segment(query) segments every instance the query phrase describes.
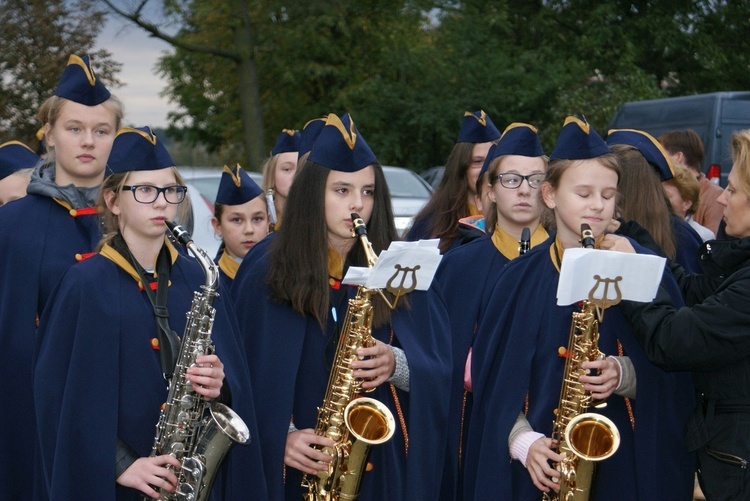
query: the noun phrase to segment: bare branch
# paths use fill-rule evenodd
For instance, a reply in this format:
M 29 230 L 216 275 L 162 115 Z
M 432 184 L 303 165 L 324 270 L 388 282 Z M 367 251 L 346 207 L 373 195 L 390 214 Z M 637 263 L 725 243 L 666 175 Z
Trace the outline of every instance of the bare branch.
M 141 17 L 141 12 L 149 0 L 143 0 L 133 12 L 128 12 L 117 7 L 109 0 L 102 0 L 112 12 L 132 22 L 150 34 L 150 36 L 163 40 L 173 46 L 189 51 L 213 55 L 229 59 L 236 62 L 241 62 L 241 56 L 239 52 L 206 45 L 189 43 L 181 40 L 164 32 L 156 25 L 147 21 Z

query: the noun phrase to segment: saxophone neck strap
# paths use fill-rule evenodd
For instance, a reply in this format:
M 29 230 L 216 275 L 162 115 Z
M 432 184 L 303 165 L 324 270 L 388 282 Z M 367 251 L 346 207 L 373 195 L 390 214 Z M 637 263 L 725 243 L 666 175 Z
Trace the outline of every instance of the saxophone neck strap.
M 168 322 L 169 314 L 166 304 L 171 266 L 171 257 L 166 244 L 161 248 L 156 262 L 157 282 L 156 294 L 148 285 L 149 281 L 146 272 L 133 256 L 121 235 L 117 233 L 112 242 L 114 248 L 129 261 L 140 277 L 143 288 L 152 305 L 157 325 L 157 336 L 159 343 L 160 360 L 164 377 L 167 382 L 171 379 L 178 356 L 180 341 L 178 336 L 170 327 Z

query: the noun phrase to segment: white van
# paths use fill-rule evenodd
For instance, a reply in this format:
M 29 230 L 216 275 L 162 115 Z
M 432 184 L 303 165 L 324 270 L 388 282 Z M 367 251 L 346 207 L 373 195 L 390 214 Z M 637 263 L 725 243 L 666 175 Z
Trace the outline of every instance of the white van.
M 728 144 L 732 133 L 737 130 L 750 129 L 750 92 L 716 92 L 714 93 L 641 101 L 629 102 L 620 107 L 610 122 L 608 129 L 637 129 L 645 131 L 657 138 L 666 131 L 692 129 L 703 139 L 705 153 L 703 170 L 711 180 L 724 186 L 731 166 L 731 158 Z

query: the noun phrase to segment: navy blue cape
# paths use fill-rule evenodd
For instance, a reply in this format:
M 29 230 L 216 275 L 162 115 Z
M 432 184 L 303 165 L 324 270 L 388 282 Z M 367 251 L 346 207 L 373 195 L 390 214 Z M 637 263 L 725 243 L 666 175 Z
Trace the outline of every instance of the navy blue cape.
M 447 314 L 438 290 L 409 293 L 410 309 L 398 308 L 392 315 L 393 344 L 403 349 L 408 360 L 410 375 L 410 392 L 405 392 L 385 383 L 367 395 L 386 404 L 397 419 L 396 433 L 390 441 L 371 448 L 369 460 L 375 468 L 364 475 L 359 500 L 404 499 L 438 499 L 445 453 L 449 399 L 451 357 Z M 299 429 L 314 428 L 315 409 L 322 404 L 328 377 L 318 366 L 323 366 L 304 352 L 305 343 L 326 336 L 314 318 L 297 313 L 287 303 L 271 302 L 265 281 L 268 267 L 268 254 L 253 250 L 248 255 L 255 254 L 251 260 L 245 259 L 236 276 L 233 289 L 241 332 L 245 337 L 255 398 L 264 406 L 258 408 L 258 425 L 270 500 L 301 499 L 300 473 L 284 466 L 283 458 L 290 419 Z M 373 337 L 388 343 L 392 330 L 387 326 L 373 331 Z M 344 320 L 346 305 L 345 299 L 336 303 L 338 320 Z M 344 286 L 340 293 L 352 298 L 356 288 Z M 406 440 L 401 425 L 408 429 L 408 457 L 405 453 Z M 315 374 L 300 374 L 300 367 L 311 368 Z M 335 321 L 330 313 L 328 331 L 332 332 Z M 306 417 L 293 414 L 295 409 L 305 409 Z M 300 384 L 315 391 L 297 392 Z
M 32 382 L 34 339 L 38 318 L 52 290 L 66 270 L 77 262 L 76 256 L 91 253 L 101 237 L 97 214 L 73 217 L 68 209 L 50 198 L 34 194 L 30 194 L 2 207 L 0 212 L 0 352 L 7 355 L 0 371 L 3 380 L 15 382 L 5 389 L 4 398 L 11 403 L 12 412 L 0 412 L 0 461 L 4 466 L 0 470 L 1 498 L 15 501 L 37 499 L 32 490 L 33 484 L 36 421 L 34 417 Z
M 142 457 L 150 454 L 161 405 L 168 396 L 158 352 L 151 347 L 151 340 L 156 336 L 156 325 L 152 305 L 132 277 L 106 257 L 98 255 L 68 270 L 54 293 L 40 323 L 38 354 L 34 380 L 42 464 L 48 490 L 55 499 L 141 499 L 137 491 L 115 484 L 115 442 L 117 436 Z M 225 369 L 225 381 L 232 394 L 231 408 L 240 415 L 251 430 L 250 445 L 235 445 L 225 460 L 214 484 L 216 499 L 266 499 L 267 493 L 262 478 L 262 465 L 248 369 L 229 298 L 218 297 L 213 304 L 217 311 L 211 337 Z M 170 326 L 182 336 L 194 293 L 204 282 L 203 273 L 195 261 L 180 255 L 172 266 L 167 304 Z
M 498 280 L 475 336 L 472 358 L 474 401 L 473 413 L 468 432 L 465 461 L 464 494 L 467 500 L 493 499 L 497 500 L 538 499 L 541 494 L 531 481 L 530 475 L 519 461 L 511 461 L 508 446 L 508 437 L 528 395 L 529 408 L 526 416 L 534 430 L 550 437 L 553 423 L 553 410 L 557 407 L 565 360 L 557 356 L 559 346 L 567 347 L 572 316 L 577 306 L 556 306 L 556 292 L 559 274 L 550 257 L 552 237 L 522 257 L 509 262 Z M 687 450 L 684 439 L 684 427 L 694 400 L 692 387 L 687 373 L 666 373 L 649 362 L 617 306 L 606 310 L 600 329 L 600 350 L 609 355 L 618 355 L 617 341 L 621 342 L 625 355 L 630 357 L 637 374 L 637 398 L 630 401 L 636 430 L 631 425 L 626 399 L 613 394 L 602 412 L 613 420 L 621 434 L 621 446 L 614 455 L 598 464 L 593 500 L 627 499 L 632 500 L 673 499 L 690 499 L 693 487 L 694 458 Z M 679 298 L 679 293 L 671 275 L 665 274 L 662 283 L 671 282 L 670 290 Z M 634 243 L 639 252 L 646 251 Z

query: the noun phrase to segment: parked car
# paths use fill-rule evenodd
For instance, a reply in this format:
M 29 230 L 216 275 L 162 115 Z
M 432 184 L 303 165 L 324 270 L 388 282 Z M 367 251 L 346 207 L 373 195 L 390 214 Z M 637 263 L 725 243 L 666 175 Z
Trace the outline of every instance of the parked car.
M 643 130 L 656 137 L 668 131 L 692 129 L 700 136 L 704 144 L 705 155 L 702 169 L 711 180 L 724 186 L 731 167 L 729 140 L 734 131 L 750 128 L 750 92 L 717 92 L 705 94 L 632 102 L 627 103 L 620 107 L 610 122 L 608 129 L 636 129 Z
M 216 254 L 221 242 L 214 233 L 211 221 L 214 211 L 214 202 L 221 176 L 221 170 L 207 167 L 180 167 L 178 169 L 188 187 L 188 201 L 191 205 L 188 221 L 182 222 L 191 233 L 197 245 L 202 246 L 212 257 Z M 383 170 L 390 192 L 396 228 L 400 236 L 404 236 L 416 215 L 429 199 L 433 191 L 431 186 L 413 171 L 400 167 L 384 166 Z M 251 178 L 260 185 L 262 180 L 261 174 L 256 172 L 248 172 Z
M 430 184 L 433 189 L 437 188 L 443 176 L 445 168 L 444 166 L 436 166 L 427 169 L 419 174 L 422 178 Z
M 384 166 L 383 170 L 390 193 L 396 228 L 400 236 L 404 237 L 414 218 L 417 214 L 428 201 L 433 191 L 433 187 L 413 171 L 400 167 Z

